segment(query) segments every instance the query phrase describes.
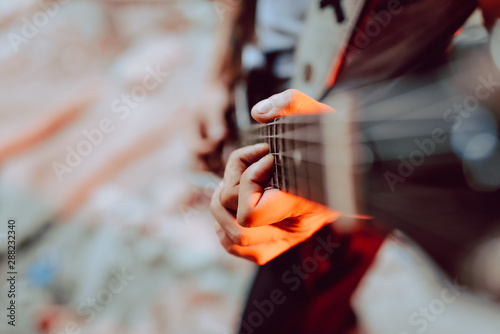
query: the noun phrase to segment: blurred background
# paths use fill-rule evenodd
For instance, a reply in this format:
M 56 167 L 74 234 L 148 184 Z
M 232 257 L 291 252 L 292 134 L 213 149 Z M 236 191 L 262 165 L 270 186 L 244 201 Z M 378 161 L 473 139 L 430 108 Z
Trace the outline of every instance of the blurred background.
M 15 328 L 0 320 L 0 333 L 230 333 L 234 330 L 254 268 L 251 263 L 225 254 L 213 230 L 213 221 L 208 209 L 210 194 L 220 180 L 206 171 L 192 152 L 213 149 L 213 142 L 196 136 L 207 114 L 211 120 L 222 120 L 228 97 L 217 75 L 235 5 L 204 1 L 52 1 L 22 0 L 0 2 L 0 182 L 1 248 L 5 253 L 7 230 L 3 228 L 9 218 L 15 218 L 17 233 L 17 322 Z M 225 129 L 214 124 L 211 138 L 223 137 Z M 6 303 L 5 284 L 0 299 L 2 306 Z M 3 261 L 2 274 L 8 271 Z
M 0 0 L 0 272 L 2 309 L 10 302 L 6 295 L 10 287 L 4 276 L 9 270 L 7 244 L 9 219 L 16 222 L 16 328 L 9 325 L 2 310 L 0 334 L 80 334 L 235 333 L 256 268 L 254 264 L 227 254 L 218 242 L 209 208 L 211 194 L 220 181 L 222 158 L 230 149 L 221 142 L 234 135 L 228 111 L 243 110 L 249 126 L 248 106 L 290 86 L 295 64 L 293 54 L 310 1 L 260 1 L 258 6 L 241 0 Z M 468 291 L 484 304 L 477 314 L 497 319 L 500 290 L 500 248 L 498 202 L 500 195 L 499 86 L 500 74 L 500 24 L 488 35 L 475 2 L 469 1 L 471 16 L 459 30 L 450 30 L 450 46 L 441 40 L 421 50 L 432 61 L 417 72 L 388 73 L 393 60 L 411 56 L 404 43 L 419 47 L 420 36 L 409 39 L 397 29 L 388 29 L 379 37 L 382 44 L 350 49 L 332 91 L 352 101 L 361 115 L 394 121 L 362 130 L 370 138 L 396 128 L 397 138 L 372 155 L 379 158 L 386 153 L 383 163 L 370 161 L 368 191 L 369 203 L 382 204 L 375 216 L 387 223 L 386 229 L 399 228 L 415 239 L 448 274 L 462 271 Z M 387 328 L 404 329 L 408 324 L 408 315 L 438 298 L 442 288 L 428 292 L 435 272 L 429 273 L 394 246 L 391 265 L 382 260 L 373 268 L 382 275 L 365 279 L 353 302 L 366 334 L 405 334 Z M 415 152 L 414 135 L 398 121 L 409 120 L 409 130 L 418 129 L 414 121 L 431 120 L 425 139 L 437 125 L 449 127 L 450 142 L 439 147 L 454 159 L 453 166 L 435 164 L 431 158 L 412 177 L 397 184 L 398 192 L 387 187 L 386 170 L 399 170 L 401 157 Z M 442 322 L 464 329 L 461 319 L 475 328 L 480 323 L 467 300 L 453 305 Z M 425 14 L 410 21 L 404 16 L 393 16 L 394 22 L 411 22 L 405 29 L 424 26 L 422 36 L 432 38 Z M 482 84 L 492 93 L 480 105 L 475 95 Z M 304 68 L 302 85 L 313 79 L 309 62 Z M 476 101 L 472 114 L 455 108 Z M 406 277 L 391 277 L 399 267 Z M 373 54 L 384 62 L 366 62 Z M 438 326 L 428 333 L 446 333 Z M 448 1 L 448 9 L 463 9 Z M 433 52 L 447 56 L 435 61 Z M 392 39 L 403 42 L 392 48 Z M 417 2 L 403 1 L 409 8 Z M 446 70 L 432 72 L 441 65 Z M 327 72 L 314 68 L 321 76 Z

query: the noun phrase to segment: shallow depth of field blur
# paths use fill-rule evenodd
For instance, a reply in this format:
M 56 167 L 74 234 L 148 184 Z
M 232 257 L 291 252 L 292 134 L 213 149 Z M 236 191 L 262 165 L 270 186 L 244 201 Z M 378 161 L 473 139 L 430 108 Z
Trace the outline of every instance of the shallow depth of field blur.
M 221 48 L 232 18 L 230 7 L 207 1 L 95 1 L 87 0 L 59 1 L 18 0 L 0 2 L 0 209 L 2 225 L 13 216 L 17 223 L 18 320 L 15 329 L 0 321 L 0 333 L 90 333 L 94 334 L 135 333 L 232 333 L 255 267 L 250 263 L 226 254 L 218 242 L 208 208 L 210 195 L 219 180 L 215 177 L 196 168 L 197 162 L 192 152 L 192 134 L 197 131 L 195 119 L 204 113 L 218 113 L 225 108 L 227 96 L 213 69 L 219 67 Z M 0 236 L 2 244 L 6 235 L 3 229 Z M 2 287 L 1 306 L 6 297 Z

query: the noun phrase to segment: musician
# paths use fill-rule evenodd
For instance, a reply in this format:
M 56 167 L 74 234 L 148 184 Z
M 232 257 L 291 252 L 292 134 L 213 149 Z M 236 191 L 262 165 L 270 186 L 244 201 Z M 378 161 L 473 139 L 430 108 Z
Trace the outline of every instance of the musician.
M 385 253 L 376 257 L 382 262 L 401 240 L 396 240 L 383 229 L 372 225 L 363 216 L 349 215 L 280 191 L 266 188 L 272 173 L 273 157 L 264 143 L 235 150 L 229 157 L 222 183 L 213 195 L 211 209 L 217 221 L 215 228 L 221 243 L 229 253 L 251 260 L 261 265 L 240 324 L 240 333 L 347 333 L 356 327 L 355 315 L 349 304 L 351 296 L 380 248 Z M 253 106 L 251 113 L 254 120 L 265 123 L 277 117 L 307 112 L 314 113 L 335 112 L 334 95 L 338 92 L 393 80 L 411 73 L 425 73 L 446 60 L 446 53 L 454 34 L 479 4 L 483 12 L 485 26 L 491 30 L 500 14 L 500 4 L 493 0 L 455 2 L 451 0 L 437 2 L 429 0 L 409 1 L 311 1 L 297 48 L 286 45 L 281 51 L 294 52 L 294 71 L 289 90 L 273 95 L 290 82 L 276 73 L 271 75 L 274 85 L 268 86 L 269 96 Z M 277 12 L 273 14 L 259 12 L 259 7 L 272 8 L 268 1 L 260 1 L 257 7 L 257 23 L 289 11 Z M 275 56 L 266 58 L 274 61 L 272 69 L 279 67 Z M 256 96 L 263 93 L 249 87 L 249 91 Z

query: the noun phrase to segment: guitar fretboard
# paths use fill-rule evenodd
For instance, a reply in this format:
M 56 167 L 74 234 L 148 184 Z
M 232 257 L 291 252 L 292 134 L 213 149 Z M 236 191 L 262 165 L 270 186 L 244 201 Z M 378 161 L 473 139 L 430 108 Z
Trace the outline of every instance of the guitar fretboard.
M 345 203 L 356 201 L 348 190 L 357 187 L 358 177 L 364 173 L 376 162 L 397 162 L 401 151 L 410 151 L 414 149 L 415 138 L 424 140 L 428 134 L 441 120 L 432 117 L 406 118 L 395 118 L 382 121 L 373 115 L 362 120 L 347 119 L 338 113 L 326 113 L 280 117 L 267 124 L 255 124 L 242 134 L 241 145 L 248 145 L 264 142 L 269 144 L 271 154 L 275 157 L 273 174 L 269 185 L 280 190 L 326 205 L 347 208 L 352 206 Z M 435 155 L 440 156 L 450 153 L 451 148 L 447 143 L 436 147 Z M 385 177 L 379 170 L 378 178 Z M 449 128 L 445 132 L 449 137 Z M 359 203 L 353 204 L 357 207 Z
M 324 160 L 322 154 L 322 143 L 320 121 L 320 115 L 309 115 L 305 116 L 298 116 L 278 118 L 269 123 L 256 125 L 249 130 L 243 137 L 243 144 L 248 145 L 262 142 L 269 143 L 270 153 L 274 155 L 274 172 L 271 180 L 270 186 L 284 191 L 319 203 L 326 204 L 323 174 Z

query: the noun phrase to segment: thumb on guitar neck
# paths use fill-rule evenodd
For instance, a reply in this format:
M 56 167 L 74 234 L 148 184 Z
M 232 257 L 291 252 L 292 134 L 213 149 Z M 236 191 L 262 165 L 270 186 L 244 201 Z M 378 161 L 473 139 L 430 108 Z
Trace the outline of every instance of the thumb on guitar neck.
M 318 101 L 299 91 L 294 89 L 289 89 L 281 93 L 276 94 L 267 99 L 261 101 L 253 107 L 251 113 L 253 118 L 260 123 L 266 123 L 278 117 L 293 115 L 297 115 L 318 114 L 322 113 L 335 112 L 335 110 L 331 107 Z

